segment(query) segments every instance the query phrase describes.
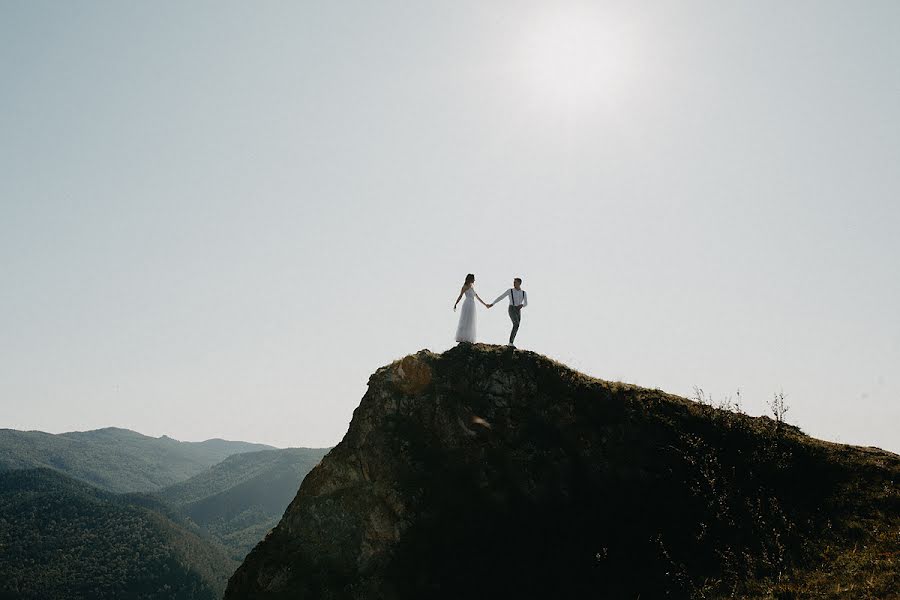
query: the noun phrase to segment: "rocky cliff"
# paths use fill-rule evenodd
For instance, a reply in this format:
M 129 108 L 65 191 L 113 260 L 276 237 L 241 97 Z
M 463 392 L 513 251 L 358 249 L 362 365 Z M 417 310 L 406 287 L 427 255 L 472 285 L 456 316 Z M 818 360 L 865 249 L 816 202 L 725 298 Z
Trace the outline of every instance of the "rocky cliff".
M 850 587 L 858 584 L 842 565 L 852 548 L 873 548 L 853 555 L 860 586 L 890 588 L 896 581 L 900 457 L 883 451 L 821 442 L 777 421 L 723 411 L 662 392 L 589 378 L 535 353 L 481 345 L 461 345 L 440 355 L 423 350 L 376 371 L 343 440 L 308 474 L 278 526 L 250 554 L 229 582 L 225 598 L 371 599 L 454 598 L 626 598 L 763 596 L 775 592 L 787 597 L 817 584 L 834 589 L 828 570 L 840 570 Z

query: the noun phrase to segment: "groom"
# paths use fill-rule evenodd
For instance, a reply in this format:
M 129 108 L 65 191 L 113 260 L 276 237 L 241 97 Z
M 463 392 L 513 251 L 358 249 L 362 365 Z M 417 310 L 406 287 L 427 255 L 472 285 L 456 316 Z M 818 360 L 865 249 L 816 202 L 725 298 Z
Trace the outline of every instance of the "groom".
M 528 304 L 527 297 L 527 293 L 520 288 L 522 279 L 517 277 L 513 281 L 513 288 L 508 289 L 490 304 L 488 305 L 488 309 L 504 298 L 508 296 L 510 300 L 508 311 L 509 316 L 512 322 L 512 328 L 509 340 L 509 346 L 514 347 L 514 343 L 515 337 L 519 328 L 521 317 L 521 309 Z

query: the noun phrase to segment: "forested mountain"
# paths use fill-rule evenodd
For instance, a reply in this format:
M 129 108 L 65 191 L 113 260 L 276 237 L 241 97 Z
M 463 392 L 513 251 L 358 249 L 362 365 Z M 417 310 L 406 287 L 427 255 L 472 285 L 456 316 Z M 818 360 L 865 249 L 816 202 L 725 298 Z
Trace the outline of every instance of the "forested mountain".
M 212 600 L 221 596 L 225 581 L 236 565 L 222 550 L 166 514 L 167 510 L 145 496 L 112 494 L 82 483 L 51 469 L 24 469 L 0 473 L 0 600 L 51 600 L 150 598 Z
M 231 455 L 273 448 L 265 445 L 215 439 L 202 442 L 181 442 L 165 436 L 154 438 L 126 429 L 107 428 L 92 431 L 52 434 L 41 432 L 0 429 L 0 470 L 46 467 L 66 474 L 109 491 L 118 492 L 154 491 L 201 473 Z
M 234 455 L 200 474 L 161 490 L 158 495 L 187 516 L 231 551 L 233 558 L 240 560 L 275 526 L 297 490 L 303 478 L 327 453 L 328 449 L 290 448 L 278 450 L 268 450 Z
M 127 429 L 110 428 L 62 434 L 0 430 L 0 600 L 15 598 L 220 598 L 226 580 L 246 554 L 276 524 L 308 471 L 324 456 L 328 449 L 273 449 L 269 446 L 216 439 L 198 443 L 180 442 L 169 437 L 151 438 Z

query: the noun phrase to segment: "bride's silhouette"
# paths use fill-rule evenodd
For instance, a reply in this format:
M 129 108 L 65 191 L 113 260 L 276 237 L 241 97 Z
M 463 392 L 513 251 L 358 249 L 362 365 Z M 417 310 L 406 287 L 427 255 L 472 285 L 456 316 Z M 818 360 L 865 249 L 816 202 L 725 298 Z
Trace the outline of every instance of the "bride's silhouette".
M 486 307 L 488 306 L 477 294 L 474 289 L 475 275 L 470 273 L 466 277 L 458 297 L 453 307 L 454 312 L 461 298 L 465 296 L 460 314 L 458 326 L 455 338 L 457 342 L 465 342 L 474 343 L 476 335 L 476 308 L 474 300 L 476 299 Z

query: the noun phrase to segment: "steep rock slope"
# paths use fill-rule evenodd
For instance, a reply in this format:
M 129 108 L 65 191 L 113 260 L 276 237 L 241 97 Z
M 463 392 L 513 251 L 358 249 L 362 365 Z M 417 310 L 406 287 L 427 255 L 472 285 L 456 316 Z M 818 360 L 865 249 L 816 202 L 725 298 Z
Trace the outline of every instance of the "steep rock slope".
M 765 594 L 781 585 L 782 597 L 815 584 L 812 574 L 827 571 L 827 564 L 861 546 L 877 548 L 854 565 L 870 589 L 856 597 L 886 597 L 896 580 L 899 457 L 883 451 L 821 442 L 779 422 L 726 412 L 657 391 L 588 378 L 538 354 L 479 345 L 461 345 L 439 356 L 424 350 L 376 371 L 344 438 L 305 479 L 280 523 L 249 555 L 228 583 L 225 599 L 286 598 L 649 598 L 724 597 L 750 590 Z M 848 590 L 857 585 L 849 573 L 842 573 Z M 826 577 L 823 589 L 841 589 Z

